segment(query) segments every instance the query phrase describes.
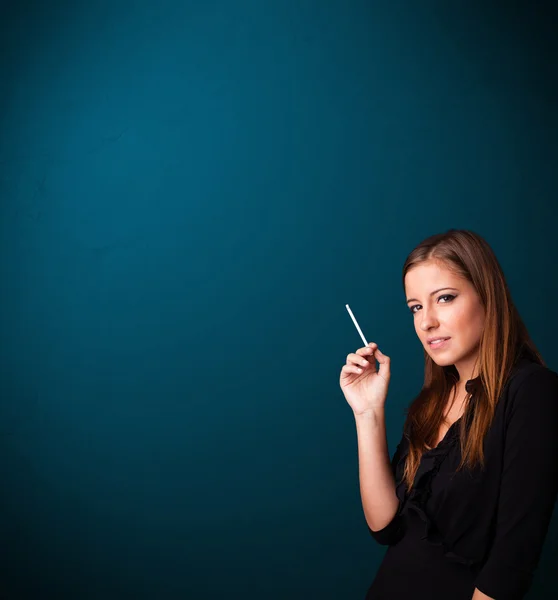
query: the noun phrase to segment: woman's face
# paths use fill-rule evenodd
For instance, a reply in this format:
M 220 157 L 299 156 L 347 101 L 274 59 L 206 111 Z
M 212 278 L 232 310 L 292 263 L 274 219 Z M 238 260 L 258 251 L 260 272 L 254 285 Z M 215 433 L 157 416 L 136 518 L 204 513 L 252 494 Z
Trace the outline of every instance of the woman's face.
M 480 298 L 471 283 L 454 274 L 438 261 L 429 261 L 413 268 L 405 275 L 405 289 L 408 307 L 413 314 L 414 326 L 419 339 L 430 356 L 440 366 L 456 365 L 462 384 L 474 376 L 473 371 L 484 326 L 485 314 Z M 428 338 L 450 338 L 439 345 L 429 343 Z

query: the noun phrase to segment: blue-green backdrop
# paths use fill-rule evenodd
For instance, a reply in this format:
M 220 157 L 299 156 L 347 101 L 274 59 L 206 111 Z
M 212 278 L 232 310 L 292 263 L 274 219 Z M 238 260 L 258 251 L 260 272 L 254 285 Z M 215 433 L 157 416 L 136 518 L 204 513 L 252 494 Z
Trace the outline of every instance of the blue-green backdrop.
M 422 353 L 400 283 L 402 263 L 410 250 L 426 236 L 454 227 L 472 229 L 485 237 L 498 255 L 523 318 L 550 368 L 558 368 L 556 341 L 556 210 L 558 125 L 554 12 L 544 3 L 281 0 L 18 1 L 0 3 L 0 335 L 0 582 L 7 599 L 154 600 L 233 598 L 254 599 L 363 599 L 385 550 L 369 537 L 359 498 L 356 432 L 352 413 L 337 383 L 346 355 L 362 343 L 344 307 L 349 302 L 367 337 L 393 359 L 387 414 L 390 451 L 399 440 L 405 409 L 422 384 Z M 558 547 L 556 518 L 547 540 L 531 598 L 550 598 Z

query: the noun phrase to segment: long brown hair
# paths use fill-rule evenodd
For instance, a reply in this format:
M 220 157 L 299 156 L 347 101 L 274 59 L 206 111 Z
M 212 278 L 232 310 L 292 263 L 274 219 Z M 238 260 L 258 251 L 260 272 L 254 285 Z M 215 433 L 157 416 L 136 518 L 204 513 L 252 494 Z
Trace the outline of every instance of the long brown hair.
M 492 422 L 497 402 L 516 361 L 522 353 L 527 353 L 533 361 L 546 366 L 532 340 L 513 302 L 501 267 L 492 249 L 480 235 L 468 230 L 451 229 L 446 232 L 429 237 L 414 248 L 405 261 L 403 269 L 403 286 L 405 290 L 405 276 L 413 268 L 428 261 L 437 263 L 470 282 L 478 293 L 485 310 L 485 325 L 481 337 L 477 361 L 479 375 L 474 380 L 474 403 L 469 402 L 472 395 L 468 390 L 463 417 L 458 424 L 462 458 L 458 470 L 465 466 L 471 468 L 479 464 L 484 465 L 483 441 L 486 433 Z M 411 490 L 422 455 L 435 444 L 440 426 L 444 420 L 443 413 L 459 376 L 454 365 L 444 366 L 437 365 L 424 348 L 425 366 L 423 388 L 407 409 L 404 431 L 409 443 L 409 449 L 403 477 L 408 490 Z

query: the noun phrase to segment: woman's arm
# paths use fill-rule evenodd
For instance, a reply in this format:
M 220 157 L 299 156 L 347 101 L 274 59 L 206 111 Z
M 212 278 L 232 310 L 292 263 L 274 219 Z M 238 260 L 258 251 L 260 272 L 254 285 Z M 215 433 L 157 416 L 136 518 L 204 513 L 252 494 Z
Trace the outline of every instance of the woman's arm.
M 385 410 L 379 410 L 355 417 L 358 441 L 359 476 L 362 505 L 369 531 L 379 544 L 386 545 L 396 543 L 402 535 L 401 527 L 396 516 L 399 506 L 399 502 L 395 490 L 394 469 L 396 464 L 391 464 L 388 451 L 385 423 Z
M 475 587 L 474 595 L 473 593 L 472 600 L 495 600 L 495 599 L 485 594 L 476 588 Z
M 520 385 L 513 398 L 505 434 L 503 463 L 493 542 L 486 561 L 474 582 L 476 589 L 474 598 L 495 598 L 499 600 L 521 600 L 529 590 L 540 556 L 551 518 L 558 491 L 558 374 L 547 368 L 534 370 Z

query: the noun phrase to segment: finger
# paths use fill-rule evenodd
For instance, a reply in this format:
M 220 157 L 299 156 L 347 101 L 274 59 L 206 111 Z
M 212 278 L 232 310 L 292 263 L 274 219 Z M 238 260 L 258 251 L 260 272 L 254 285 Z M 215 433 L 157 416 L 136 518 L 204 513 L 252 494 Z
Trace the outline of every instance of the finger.
M 355 353 L 356 354 L 349 354 L 347 358 L 347 364 L 360 366 L 366 368 L 371 364 L 365 357 Z
M 363 368 L 351 365 L 344 365 L 342 368 L 342 372 L 346 375 L 353 373 L 358 375 L 362 373 L 363 372 Z
M 388 379 L 390 375 L 390 357 L 384 354 L 380 350 L 376 350 L 376 359 L 380 365 L 379 370 L 379 374 L 384 378 Z
M 360 348 L 355 352 L 358 354 L 363 356 L 370 355 L 372 352 L 373 354 L 373 349 L 371 347 L 367 346 L 366 347 Z
M 379 348 L 377 348 L 375 352 L 377 360 L 381 363 L 385 361 L 385 359 L 389 359 L 389 357 L 387 355 L 383 354 Z

